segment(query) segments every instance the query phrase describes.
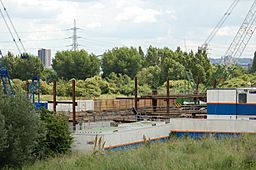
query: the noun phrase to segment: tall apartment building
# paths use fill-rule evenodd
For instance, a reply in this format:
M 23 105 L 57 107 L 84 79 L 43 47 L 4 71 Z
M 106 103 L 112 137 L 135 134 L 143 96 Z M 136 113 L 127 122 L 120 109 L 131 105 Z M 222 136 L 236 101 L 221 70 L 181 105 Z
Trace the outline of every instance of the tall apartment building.
M 51 50 L 49 49 L 39 49 L 38 52 L 38 56 L 40 59 L 42 63 L 45 68 L 51 68 L 51 61 L 52 63 L 51 54 Z

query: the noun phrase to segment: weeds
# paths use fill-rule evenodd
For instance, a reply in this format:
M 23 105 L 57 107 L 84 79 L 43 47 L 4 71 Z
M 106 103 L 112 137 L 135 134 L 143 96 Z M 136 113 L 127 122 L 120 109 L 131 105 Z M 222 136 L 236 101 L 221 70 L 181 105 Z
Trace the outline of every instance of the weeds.
M 190 138 L 182 139 L 176 139 L 174 138 L 168 142 L 164 143 L 148 143 L 148 139 L 144 136 L 144 145 L 136 149 L 131 149 L 128 151 L 122 152 L 107 152 L 102 154 L 101 150 L 104 145 L 103 139 L 97 136 L 95 140 L 95 152 L 91 155 L 68 155 L 63 158 L 57 158 L 46 161 L 37 162 L 32 166 L 25 167 L 22 169 L 59 169 L 61 166 L 61 169 L 97 169 L 145 169 L 149 170 L 158 169 L 162 170 L 199 169 L 226 169 L 234 170 L 243 169 L 256 169 L 256 150 L 254 149 L 256 142 L 256 136 L 247 136 L 236 138 L 216 139 L 211 137 L 198 140 L 188 139 Z

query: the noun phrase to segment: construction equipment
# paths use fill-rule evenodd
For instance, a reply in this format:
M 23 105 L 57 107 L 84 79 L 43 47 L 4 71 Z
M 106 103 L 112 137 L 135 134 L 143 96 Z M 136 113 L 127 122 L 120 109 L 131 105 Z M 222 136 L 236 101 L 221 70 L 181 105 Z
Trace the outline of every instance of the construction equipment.
M 23 43 L 11 19 L 10 15 L 9 15 L 5 6 L 2 0 L 0 0 L 1 5 L 4 11 L 3 13 L 1 9 L 0 8 L 0 13 L 10 34 L 17 49 L 22 59 L 28 59 L 29 57 L 29 55 L 27 53 Z M 47 109 L 47 103 L 41 103 L 40 100 L 40 79 L 38 76 L 34 76 L 32 79 L 32 84 L 31 82 L 29 90 L 30 96 L 30 98 L 33 104 L 35 105 L 36 109 L 41 109 L 39 108 L 43 107 Z M 9 94 L 9 93 L 13 95 L 13 92 L 10 81 L 10 77 L 7 69 L 5 68 L 1 68 L 1 77 L 3 84 L 4 88 L 4 92 L 5 94 Z M 38 102 L 35 102 L 35 96 L 36 92 L 38 95 Z M 18 44 L 15 38 L 17 38 L 19 43 Z M 10 90 L 12 92 L 7 92 Z M 22 48 L 23 54 L 21 51 Z M 6 18 L 7 16 L 7 20 Z
M 224 57 L 223 58 L 223 64 L 226 65 L 231 66 L 229 65 L 235 64 L 234 58 L 236 57 L 239 58 L 243 53 L 246 47 L 250 40 L 256 29 L 256 0 L 254 0 L 254 1 L 242 24 L 239 29 L 236 35 L 230 45 Z
M 35 106 L 37 110 L 41 109 L 42 108 L 48 109 L 48 104 L 46 103 L 41 102 L 40 99 L 40 89 L 41 91 L 40 82 L 40 77 L 38 76 L 34 76 L 32 79 L 32 81 L 30 85 L 29 86 L 29 97 L 31 101 Z M 37 94 L 37 102 L 36 102 L 35 98 Z
M 234 0 L 233 3 L 232 3 L 224 14 L 223 16 L 211 32 L 201 47 L 199 47 L 199 50 L 207 51 L 208 49 L 208 47 L 210 43 L 220 29 L 226 21 L 233 11 L 234 9 L 237 5 L 240 0 Z
M 245 49 L 256 29 L 256 0 L 254 0 L 254 1 L 242 24 L 241 25 L 236 35 L 230 45 L 225 54 L 222 58 L 222 66 L 218 66 L 216 70 L 214 71 L 206 84 L 206 88 L 204 90 L 211 87 L 216 88 L 221 85 L 226 80 L 230 77 L 233 70 L 232 64 L 233 66 L 235 63 L 234 59 L 235 57 L 240 58 L 243 53 Z M 233 2 L 235 6 L 231 8 L 231 9 L 235 7 L 237 5 L 235 5 L 236 1 Z M 211 40 L 211 37 L 207 39 Z M 210 41 L 205 41 L 208 42 Z

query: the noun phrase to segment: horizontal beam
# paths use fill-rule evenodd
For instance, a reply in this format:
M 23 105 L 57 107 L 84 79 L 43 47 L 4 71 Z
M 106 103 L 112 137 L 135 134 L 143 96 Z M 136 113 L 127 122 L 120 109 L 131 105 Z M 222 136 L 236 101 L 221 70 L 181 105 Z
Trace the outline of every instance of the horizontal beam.
M 72 101 L 68 102 L 70 101 L 56 101 L 56 104 L 73 104 L 73 102 Z M 48 103 L 54 103 L 54 101 L 48 101 Z M 79 103 L 75 102 L 75 106 L 79 105 L 77 104 Z

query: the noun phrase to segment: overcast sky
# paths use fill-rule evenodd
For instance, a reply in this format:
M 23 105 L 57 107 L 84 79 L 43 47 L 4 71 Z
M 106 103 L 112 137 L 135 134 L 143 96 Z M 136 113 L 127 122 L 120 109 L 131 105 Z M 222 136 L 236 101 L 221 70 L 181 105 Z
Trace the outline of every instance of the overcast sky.
M 184 50 L 194 50 L 203 43 L 211 31 L 223 15 L 233 0 L 2 0 L 5 5 L 28 52 L 36 54 L 39 48 L 47 48 L 52 49 L 52 56 L 58 50 L 67 50 L 72 48 L 67 46 L 72 44 L 72 39 L 67 39 L 74 34 L 66 29 L 73 27 L 73 20 L 76 19 L 78 28 L 82 28 L 78 32 L 80 48 L 85 49 L 91 53 L 99 55 L 105 51 L 114 47 L 129 46 L 142 46 L 144 50 L 150 45 L 175 49 L 179 46 Z M 217 58 L 223 56 L 228 47 L 245 17 L 254 0 L 240 0 L 238 5 L 211 43 L 209 52 L 211 57 Z M 17 50 L 2 18 L 0 18 L 0 48 L 4 54 L 9 50 L 17 55 Z M 251 40 L 243 56 L 246 57 L 252 57 L 255 49 L 255 35 Z

